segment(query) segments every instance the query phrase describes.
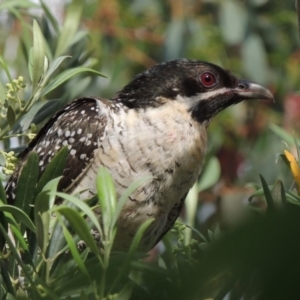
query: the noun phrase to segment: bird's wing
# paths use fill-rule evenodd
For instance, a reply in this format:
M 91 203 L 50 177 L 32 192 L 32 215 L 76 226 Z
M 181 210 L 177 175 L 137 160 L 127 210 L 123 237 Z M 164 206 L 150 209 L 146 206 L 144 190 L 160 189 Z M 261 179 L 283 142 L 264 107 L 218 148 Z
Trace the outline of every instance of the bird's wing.
M 106 105 L 102 100 L 95 98 L 86 98 L 80 98 L 74 101 L 55 114 L 43 127 L 34 139 L 30 142 L 28 146 L 19 156 L 19 164 L 7 183 L 6 187 L 6 191 L 8 203 L 12 204 L 14 200 L 16 191 L 17 183 L 22 169 L 27 159 L 28 155 L 32 150 L 38 153 L 39 160 L 40 177 L 47 165 L 51 160 L 63 146 L 68 146 L 69 150 L 63 175 L 59 185 L 59 190 L 66 190 L 71 183 L 80 175 L 87 165 L 94 157 L 94 150 L 98 148 L 104 135 L 107 122 L 107 112 Z

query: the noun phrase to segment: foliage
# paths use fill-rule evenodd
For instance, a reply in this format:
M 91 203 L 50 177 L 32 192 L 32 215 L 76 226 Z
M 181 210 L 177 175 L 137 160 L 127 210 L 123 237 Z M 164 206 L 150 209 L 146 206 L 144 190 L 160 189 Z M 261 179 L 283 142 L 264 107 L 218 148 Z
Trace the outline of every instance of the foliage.
M 42 177 L 38 177 L 38 156 L 33 152 L 22 170 L 14 206 L 7 204 L 3 185 L 0 183 L 0 245 L 2 250 L 0 257 L 0 299 L 204 299 L 208 298 L 223 299 L 226 295 L 231 299 L 291 299 L 300 292 L 298 287 L 299 259 L 299 173 L 298 136 L 300 113 L 299 96 L 292 91 L 299 90 L 299 59 L 297 21 L 293 3 L 276 0 L 252 1 L 225 0 L 211 1 L 147 1 L 141 0 L 87 1 L 72 0 L 66 8 L 62 23 L 55 16 L 47 0 L 38 4 L 25 0 L 7 1 L 0 2 L 0 8 L 9 22 L 0 22 L 0 45 L 4 50 L 0 57 L 0 144 L 0 161 L 3 184 L 14 168 L 17 159 L 14 153 L 22 149 L 51 115 L 69 101 L 82 95 L 110 95 L 126 84 L 131 76 L 156 62 L 184 56 L 213 62 L 225 66 L 234 72 L 268 85 L 276 94 L 276 103 L 247 103 L 225 111 L 210 126 L 210 144 L 207 162 L 198 182 L 188 196 L 182 218 L 165 238 L 163 244 L 152 251 L 150 256 L 136 252 L 140 238 L 152 220 L 148 220 L 139 230 L 128 253 L 116 253 L 112 251 L 118 215 L 128 196 L 141 182 L 135 182 L 120 199 L 116 199 L 113 180 L 104 168 L 99 171 L 97 182 L 98 197 L 81 201 L 76 196 L 57 192 L 57 184 L 62 173 L 67 149 L 62 149 L 47 167 Z M 103 214 L 101 225 L 94 213 L 100 206 Z M 202 218 L 202 213 L 213 206 L 215 213 Z M 56 197 L 63 199 L 63 204 L 57 207 L 54 202 Z M 250 205 L 241 205 L 244 197 L 249 197 Z M 104 237 L 100 244 L 97 238 L 97 231 Z M 240 186 L 250 181 L 251 185 L 241 190 Z M 111 77 L 105 79 L 99 70 Z

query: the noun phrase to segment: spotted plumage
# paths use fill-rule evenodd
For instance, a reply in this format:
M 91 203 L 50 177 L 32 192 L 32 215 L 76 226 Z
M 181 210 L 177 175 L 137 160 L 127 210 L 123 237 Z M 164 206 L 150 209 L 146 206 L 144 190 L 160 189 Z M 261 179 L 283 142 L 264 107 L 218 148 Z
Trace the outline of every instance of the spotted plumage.
M 247 81 L 239 80 L 229 72 L 212 64 L 186 60 L 176 60 L 155 66 L 139 75 L 111 100 L 88 97 L 77 99 L 53 116 L 20 156 L 20 163 L 7 185 L 6 190 L 10 203 L 12 203 L 19 174 L 30 151 L 37 151 L 40 161 L 40 173 L 62 146 L 68 146 L 69 153 L 63 175 L 58 189 L 71 193 L 80 193 L 82 199 L 95 195 L 96 191 L 95 178 L 100 166 L 106 167 L 111 173 L 114 179 L 118 196 L 122 195 L 131 183 L 141 178 L 148 178 L 128 199 L 119 217 L 116 241 L 114 246 L 116 250 L 126 251 L 129 247 L 133 237 L 141 224 L 149 217 L 153 217 L 155 220 L 142 238 L 140 249 L 146 251 L 152 248 L 172 226 L 179 214 L 188 192 L 197 179 L 204 162 L 207 142 L 207 127 L 211 119 L 222 109 L 246 99 L 264 98 L 272 99 L 271 93 L 260 85 Z

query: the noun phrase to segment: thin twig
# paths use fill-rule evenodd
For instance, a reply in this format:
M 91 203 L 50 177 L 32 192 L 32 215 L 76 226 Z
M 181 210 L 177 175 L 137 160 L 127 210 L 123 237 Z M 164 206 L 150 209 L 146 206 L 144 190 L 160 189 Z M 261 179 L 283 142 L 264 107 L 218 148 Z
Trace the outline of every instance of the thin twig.
M 296 8 L 298 19 L 298 28 L 299 40 L 300 38 L 300 0 L 296 0 L 295 2 Z

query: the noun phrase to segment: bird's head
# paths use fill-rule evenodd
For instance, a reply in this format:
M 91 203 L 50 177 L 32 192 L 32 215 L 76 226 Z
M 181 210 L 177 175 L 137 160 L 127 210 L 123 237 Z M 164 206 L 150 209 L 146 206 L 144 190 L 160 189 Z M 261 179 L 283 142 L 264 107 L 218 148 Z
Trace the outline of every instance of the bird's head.
M 140 108 L 155 107 L 163 105 L 169 101 L 179 101 L 185 103 L 193 118 L 200 122 L 210 121 L 217 113 L 229 106 L 250 99 L 273 99 L 273 96 L 269 90 L 258 84 L 247 80 L 240 80 L 228 71 L 216 65 L 210 63 L 193 60 L 179 59 L 159 64 L 136 76 L 118 95 L 117 101 L 121 102 L 129 108 Z

